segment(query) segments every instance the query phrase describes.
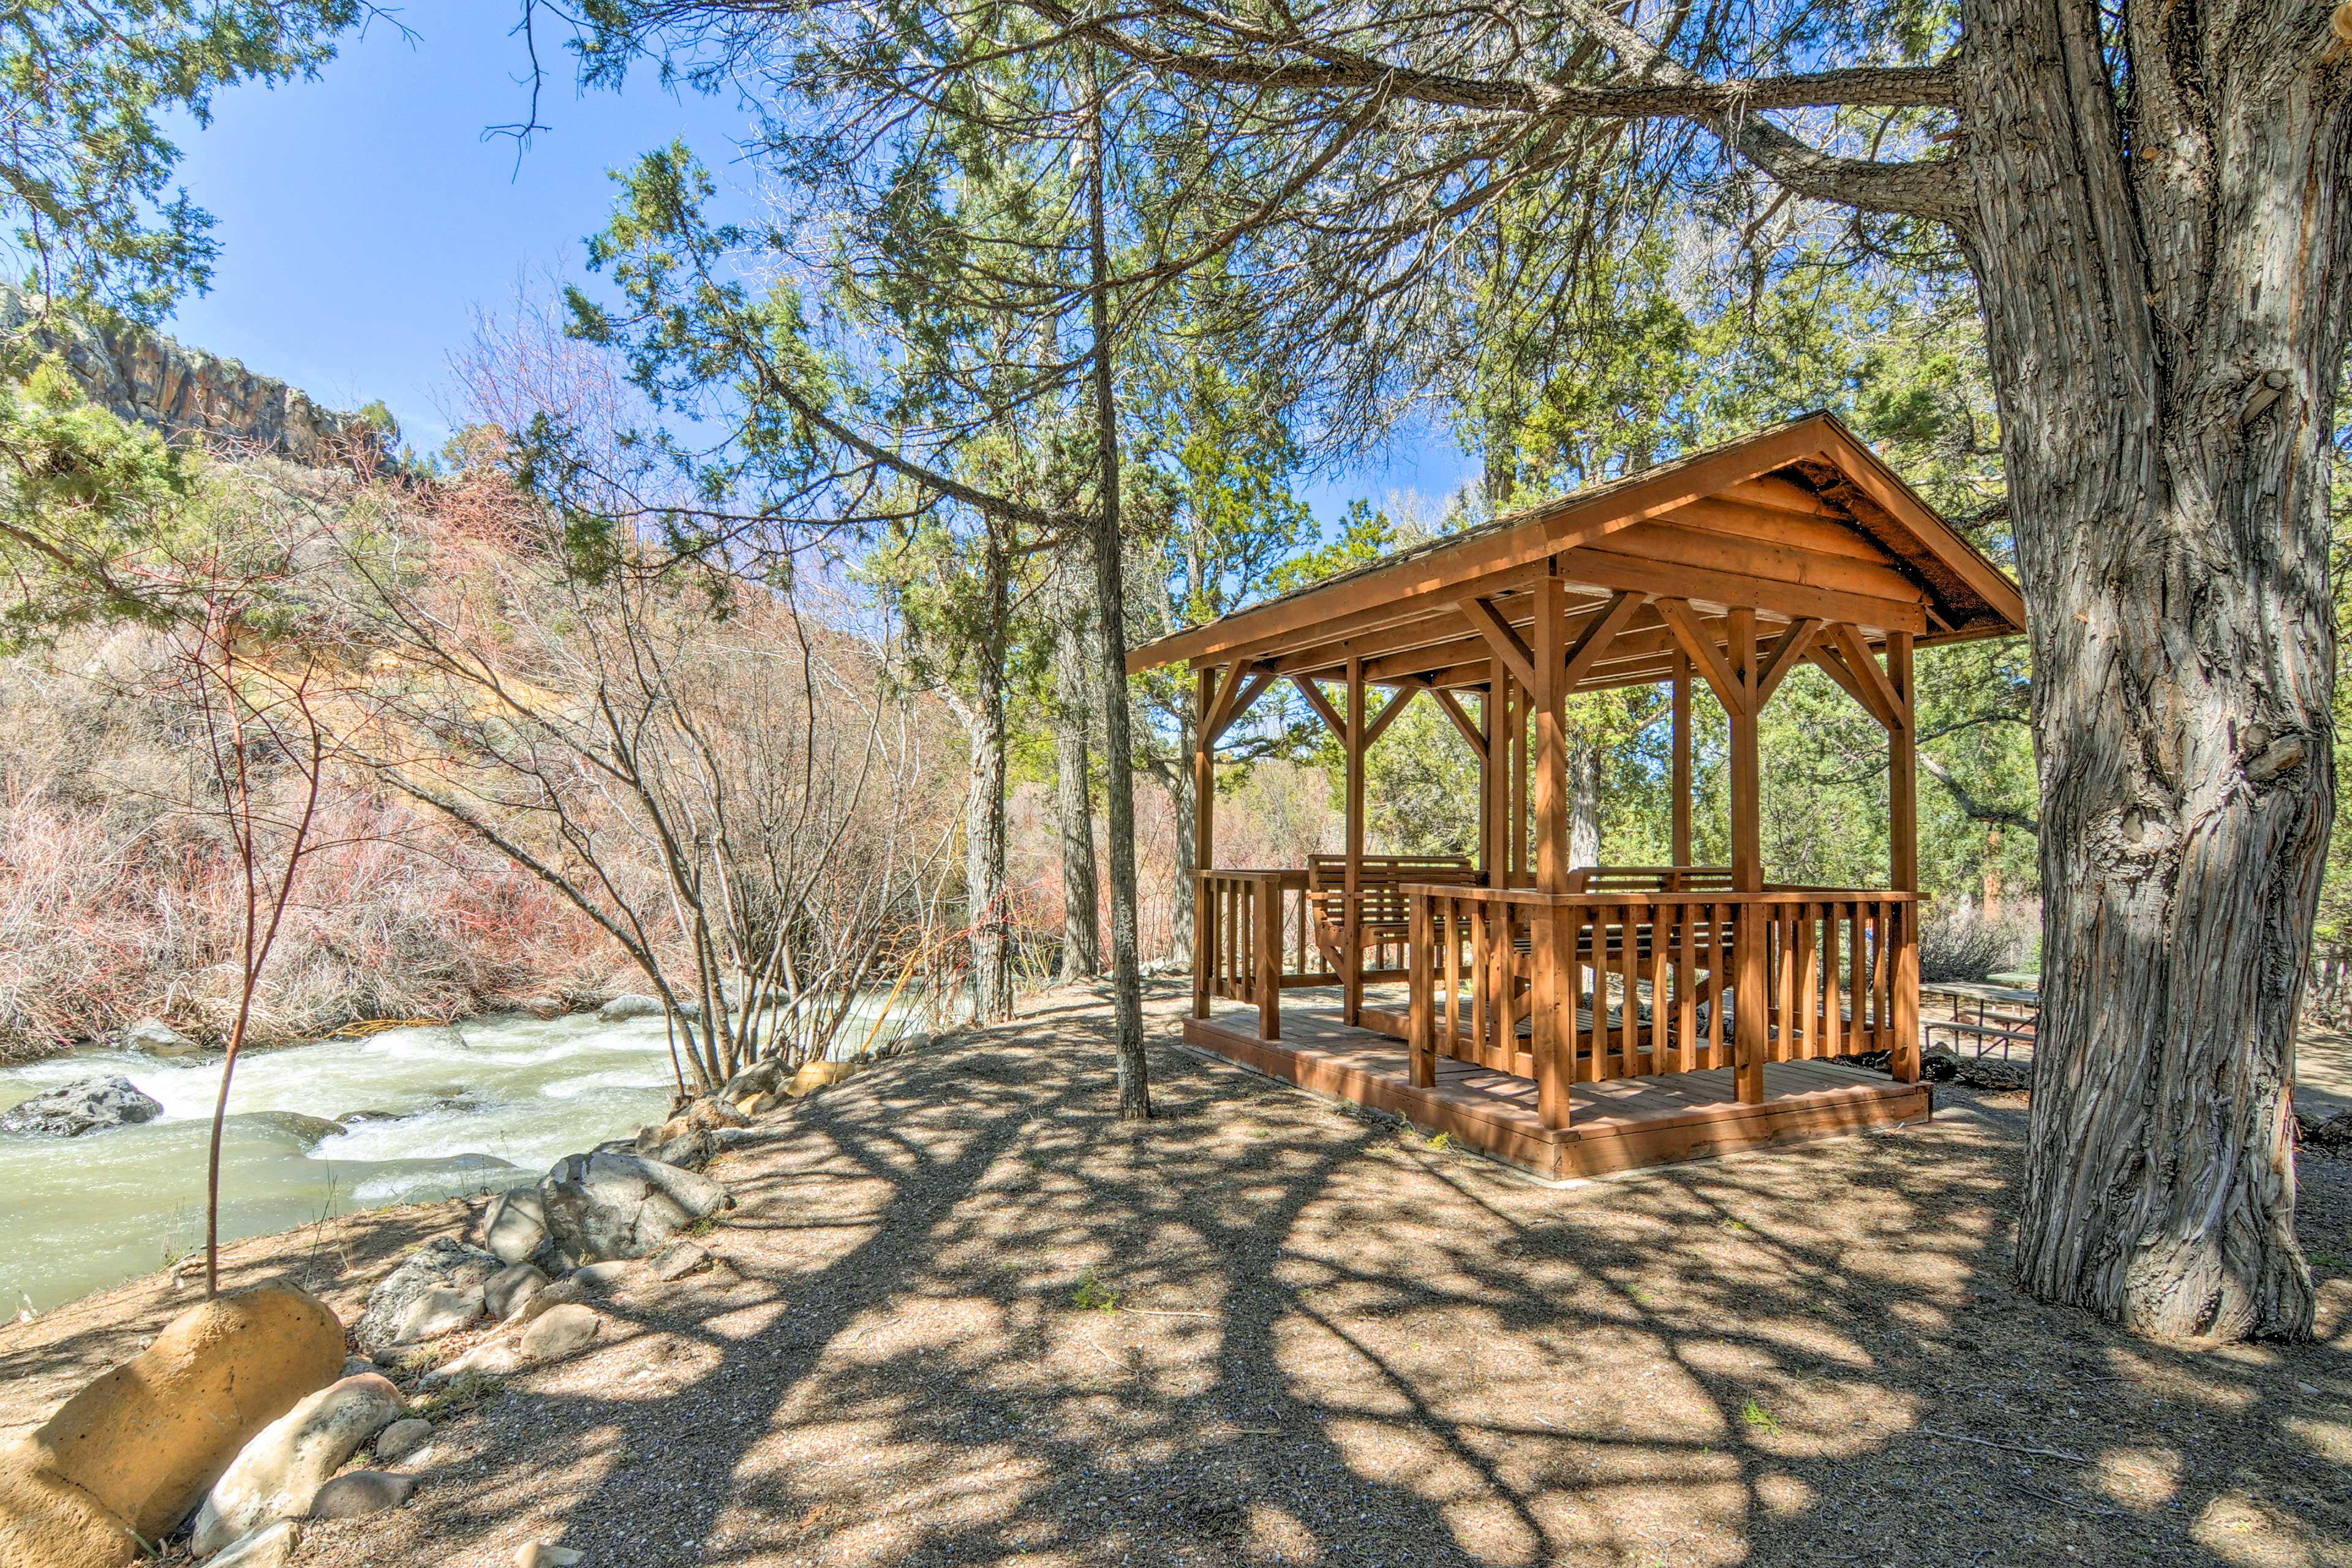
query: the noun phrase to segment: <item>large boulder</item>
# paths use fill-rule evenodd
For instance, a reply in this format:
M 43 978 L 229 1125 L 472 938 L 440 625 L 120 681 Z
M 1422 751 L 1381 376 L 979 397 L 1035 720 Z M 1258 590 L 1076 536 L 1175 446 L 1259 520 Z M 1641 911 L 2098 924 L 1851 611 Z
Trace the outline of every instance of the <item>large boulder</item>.
M 163 1107 L 121 1076 L 110 1075 L 66 1085 L 34 1097 L 0 1114 L 0 1131 L 17 1134 L 73 1137 L 98 1129 L 145 1122 L 161 1114 Z
M 14 1568 L 120 1568 L 139 1554 L 141 1540 L 156 1541 L 184 1519 L 252 1438 L 314 1391 L 334 1381 L 345 1356 L 341 1326 L 324 1304 L 293 1288 L 272 1286 L 206 1301 L 174 1319 L 146 1349 L 83 1388 L 31 1434 L 0 1447 L 0 1561 Z
M 482 1236 L 484 1248 L 506 1263 L 516 1264 L 535 1259 L 547 1246 L 549 1239 L 541 1194 L 533 1187 L 520 1187 L 505 1192 L 493 1198 L 485 1214 Z
M 649 1128 L 646 1132 L 656 1135 L 650 1143 L 642 1138 L 630 1151 L 658 1163 L 687 1171 L 698 1172 L 704 1169 L 722 1148 L 715 1132 L 703 1130 L 692 1131 L 663 1140 L 657 1137 L 662 1129 Z
M 394 1343 L 404 1345 L 428 1342 L 468 1328 L 481 1319 L 486 1311 L 486 1286 L 480 1284 L 464 1287 L 443 1285 L 431 1286 L 409 1302 L 396 1329 Z
M 190 1548 L 199 1557 L 209 1557 L 277 1520 L 305 1518 L 320 1489 L 361 1446 L 407 1412 L 406 1403 L 392 1384 L 381 1375 L 364 1374 L 341 1380 L 307 1397 L 250 1440 L 211 1489 L 195 1520 Z
M 551 1282 L 548 1275 L 530 1263 L 523 1262 L 509 1265 L 485 1283 L 483 1306 L 490 1316 L 503 1321 L 533 1295 L 548 1288 Z
M 733 1205 L 723 1185 L 699 1173 L 627 1153 L 602 1151 L 568 1156 L 551 1171 L 540 1186 L 548 1226 L 557 1247 L 574 1265 L 610 1258 L 632 1258 L 651 1256 L 684 1226 Z
M 602 1321 L 593 1310 L 582 1304 L 558 1305 L 533 1320 L 521 1333 L 519 1348 L 525 1361 L 535 1363 L 562 1360 L 585 1348 L 596 1336 Z
M 360 1518 L 398 1508 L 411 1498 L 418 1482 L 414 1477 L 378 1471 L 361 1470 L 337 1477 L 320 1489 L 311 1506 L 309 1518 L 329 1521 Z
M 200 1043 L 183 1035 L 158 1018 L 150 1016 L 142 1019 L 123 1033 L 121 1042 L 122 1048 L 164 1058 L 178 1058 L 202 1054 L 205 1048 Z
M 378 1357 L 399 1344 L 411 1308 L 421 1298 L 438 1289 L 462 1293 L 473 1289 L 478 1316 L 479 1289 L 505 1266 L 494 1254 L 442 1236 L 423 1244 L 371 1290 L 364 1311 L 354 1329 L 354 1336 L 362 1352 Z
M 644 994 L 626 994 L 613 997 L 598 1009 L 598 1017 L 607 1023 L 663 1016 L 666 1012 L 665 1005 L 659 998 Z

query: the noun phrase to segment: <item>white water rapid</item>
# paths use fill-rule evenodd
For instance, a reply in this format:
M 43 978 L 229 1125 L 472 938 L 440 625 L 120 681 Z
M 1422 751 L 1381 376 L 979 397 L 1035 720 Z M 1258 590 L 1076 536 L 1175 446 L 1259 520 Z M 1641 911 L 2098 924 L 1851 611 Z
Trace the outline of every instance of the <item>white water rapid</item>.
M 327 1215 L 504 1187 L 537 1178 L 561 1156 L 630 1132 L 667 1109 L 674 1081 L 661 1018 L 605 1024 L 591 1014 L 550 1020 L 505 1016 L 253 1052 L 237 1065 L 223 1146 L 223 1239 L 283 1231 Z M 154 1121 L 66 1138 L 0 1135 L 0 1314 L 43 1310 L 162 1267 L 202 1242 L 205 1141 L 221 1068 L 217 1054 L 180 1062 L 99 1048 L 0 1071 L 0 1109 L 77 1079 L 119 1073 L 165 1108 Z M 329 1121 L 355 1111 L 373 1114 L 331 1137 L 299 1119 Z

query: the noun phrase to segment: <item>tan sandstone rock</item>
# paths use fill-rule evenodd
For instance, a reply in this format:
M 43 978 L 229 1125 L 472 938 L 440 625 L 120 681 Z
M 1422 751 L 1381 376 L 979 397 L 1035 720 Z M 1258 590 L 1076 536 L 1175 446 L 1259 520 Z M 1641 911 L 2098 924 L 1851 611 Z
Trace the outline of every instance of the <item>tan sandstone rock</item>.
M 854 1075 L 857 1068 L 855 1063 L 847 1061 L 814 1061 L 803 1065 L 794 1075 L 783 1092 L 794 1098 L 800 1098 L 837 1084 Z
M 132 1560 L 138 1537 L 157 1540 L 187 1515 L 249 1440 L 315 1390 L 335 1380 L 345 1357 L 341 1325 L 321 1302 L 290 1287 L 268 1287 L 201 1304 L 173 1320 L 145 1350 L 83 1388 L 32 1433 L 0 1448 L 0 1561 L 14 1568 L 115 1568 Z

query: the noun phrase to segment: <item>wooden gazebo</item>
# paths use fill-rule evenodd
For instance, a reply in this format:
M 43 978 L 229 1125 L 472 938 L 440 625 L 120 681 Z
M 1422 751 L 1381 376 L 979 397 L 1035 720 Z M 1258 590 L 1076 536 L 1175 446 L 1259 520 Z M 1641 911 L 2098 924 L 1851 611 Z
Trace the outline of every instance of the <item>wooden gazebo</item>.
M 1453 535 L 1134 649 L 1130 672 L 1186 661 L 1197 674 L 1195 1000 L 1187 1041 L 1292 1081 L 1389 1110 L 1552 1178 L 1584 1174 L 1925 1116 L 1929 1100 L 1918 1076 L 1913 653 L 1921 645 L 2021 632 L 2019 590 L 1832 416 L 1815 414 Z M 1887 887 L 1842 889 L 1769 882 L 1760 850 L 1759 717 L 1779 685 L 1802 661 L 1823 670 L 1888 731 L 1892 755 Z M 1344 851 L 1294 868 L 1219 868 L 1214 857 L 1214 754 L 1219 741 L 1266 689 L 1286 680 L 1337 734 L 1347 756 Z M 1651 868 L 1570 865 L 1564 702 L 1569 693 L 1661 682 L 1673 688 L 1673 865 Z M 1424 696 L 1441 707 L 1481 764 L 1479 853 L 1474 858 L 1367 855 L 1364 755 L 1408 704 Z M 1729 865 L 1691 864 L 1691 679 L 1696 671 L 1728 716 Z

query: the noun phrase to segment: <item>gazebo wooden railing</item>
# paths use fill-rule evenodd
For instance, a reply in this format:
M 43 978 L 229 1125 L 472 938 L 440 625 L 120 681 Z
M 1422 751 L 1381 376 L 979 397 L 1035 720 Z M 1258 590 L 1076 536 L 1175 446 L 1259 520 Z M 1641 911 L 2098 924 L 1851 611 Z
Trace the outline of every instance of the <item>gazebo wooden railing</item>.
M 1763 1064 L 1886 1052 L 1893 1075 L 1908 1081 L 1917 1074 L 1916 895 L 1878 890 L 1774 889 L 1757 893 L 1565 894 L 1433 886 L 1412 888 L 1412 985 L 1405 1030 L 1412 1084 L 1433 1086 L 1439 1055 L 1536 1080 L 1544 1126 L 1568 1126 L 1568 1084 L 1727 1068 L 1754 1083 L 1746 1098 L 1760 1098 Z
M 1541 1096 L 1542 1086 L 1727 1068 L 1753 1080 L 1766 1063 L 1886 1053 L 1890 1072 L 1906 1080 L 1916 1076 L 1916 895 L 1884 890 L 1775 887 L 1758 892 L 1548 894 L 1527 889 L 1495 889 L 1451 884 L 1406 884 L 1410 992 L 1405 1012 L 1364 1006 L 1362 1026 L 1408 1042 L 1413 1084 L 1432 1085 L 1440 1056 L 1536 1080 L 1549 1126 L 1567 1126 L 1565 1095 Z M 1342 977 L 1305 937 L 1307 879 L 1301 868 L 1198 872 L 1195 1007 L 1204 1016 L 1211 998 L 1255 1006 L 1259 1038 L 1280 1040 L 1283 990 L 1339 985 Z

